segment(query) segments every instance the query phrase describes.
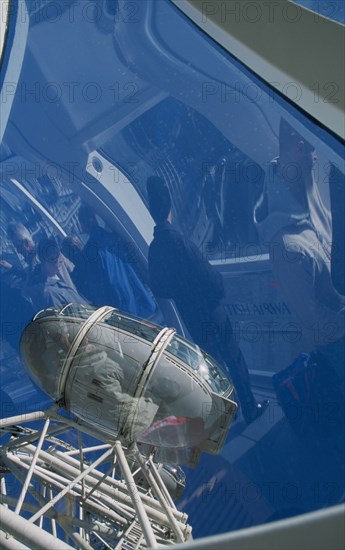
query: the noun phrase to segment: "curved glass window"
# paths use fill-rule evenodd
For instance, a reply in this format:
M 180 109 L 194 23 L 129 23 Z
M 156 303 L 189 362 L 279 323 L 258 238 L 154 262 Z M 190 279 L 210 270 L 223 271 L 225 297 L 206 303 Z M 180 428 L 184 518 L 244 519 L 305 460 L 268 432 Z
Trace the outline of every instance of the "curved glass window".
M 93 306 L 110 305 L 119 309 L 101 323 L 106 341 L 102 350 L 97 330 L 89 335 L 97 352 L 112 355 L 114 362 L 127 362 L 136 381 L 136 342 L 144 362 L 161 327 L 169 325 L 172 311 L 180 334 L 187 333 L 190 344 L 176 336 L 160 359 L 156 389 L 169 389 L 170 372 L 182 358 L 196 370 L 183 371 L 192 381 L 197 370 L 219 394 L 228 390 L 213 357 L 228 370 L 240 406 L 228 436 L 217 425 L 216 442 L 226 439 L 220 456 L 203 456 L 195 470 L 186 469 L 186 489 L 179 505 L 189 516 L 195 538 L 265 523 L 327 507 L 344 501 L 344 351 L 345 321 L 344 222 L 345 188 L 344 143 L 297 107 L 302 89 L 294 82 L 264 82 L 202 32 L 169 0 L 117 1 L 103 18 L 101 11 L 109 2 L 65 2 L 60 12 L 57 2 L 32 2 L 30 27 L 21 78 L 16 90 L 8 126 L 0 149 L 2 174 L 0 234 L 1 258 L 1 385 L 20 411 L 32 410 L 45 400 L 24 375 L 18 356 L 18 343 L 23 329 L 38 312 L 37 321 L 44 322 L 42 301 L 64 318 L 87 315 Z M 158 175 L 168 187 L 175 240 L 194 258 L 168 255 L 173 246 L 163 245 L 157 255 L 158 277 L 149 277 L 149 249 L 156 230 L 148 208 L 147 178 Z M 25 225 L 35 246 L 53 236 L 67 263 L 56 253 L 57 269 L 42 281 L 35 254 L 26 253 L 27 242 L 13 242 L 8 230 L 11 221 Z M 322 110 L 324 100 L 340 108 L 339 83 L 310 82 L 310 100 Z M 61 294 L 63 270 L 81 298 L 72 299 L 73 292 Z M 34 334 L 30 349 L 33 357 L 50 342 Z M 195 403 L 210 414 L 208 447 L 215 451 L 218 443 L 212 442 L 212 409 L 200 405 L 198 393 Z M 340 2 L 319 2 L 317 6 L 328 18 Z M 179 416 L 179 387 L 170 384 L 175 393 L 174 416 Z M 162 394 L 158 421 L 165 420 L 166 401 Z M 220 407 L 220 420 L 230 420 L 226 403 Z M 82 387 L 84 358 L 75 367 Z M 263 405 L 268 405 L 243 414 L 246 403 Z M 188 401 L 180 411 L 192 416 L 194 404 Z M 135 254 L 118 254 L 128 242 Z M 215 8 L 212 2 L 204 2 L 204 11 Z M 250 17 L 255 3 L 247 2 Z
M 103 321 L 103 322 L 121 330 L 129 333 L 139 337 L 152 343 L 161 330 L 159 327 L 150 324 L 142 320 L 136 319 L 132 317 L 127 316 L 120 312 L 115 312 L 110 313 Z
M 222 371 L 221 367 L 209 356 L 199 348 L 188 343 L 184 340 L 175 335 L 165 350 L 185 363 L 192 370 L 199 374 L 211 387 L 215 392 L 228 395 L 231 391 L 232 387 L 229 383 L 228 379 Z

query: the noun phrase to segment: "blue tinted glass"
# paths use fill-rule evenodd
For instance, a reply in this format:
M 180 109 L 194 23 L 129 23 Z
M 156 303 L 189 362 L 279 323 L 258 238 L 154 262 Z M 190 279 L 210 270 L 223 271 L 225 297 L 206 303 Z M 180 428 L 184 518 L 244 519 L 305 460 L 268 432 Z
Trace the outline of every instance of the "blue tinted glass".
M 239 409 L 220 456 L 202 455 L 196 470 L 186 469 L 186 489 L 178 506 L 188 513 L 195 537 L 234 530 L 327 507 L 344 500 L 344 216 L 344 143 L 297 108 L 303 89 L 291 81 L 283 91 L 297 103 L 289 103 L 274 86 L 268 85 L 200 31 L 169 1 L 63 3 L 29 2 L 30 22 L 27 50 L 18 87 L 7 82 L 6 95 L 15 97 L 1 152 L 1 376 L 5 416 L 46 406 L 46 399 L 24 373 L 18 354 L 20 335 L 32 317 L 47 306 L 59 311 L 69 303 L 79 304 L 80 310 L 107 304 L 124 311 L 106 320 L 133 334 L 152 342 L 161 326 L 174 326 L 180 334 L 207 352 L 227 372 L 235 387 Z M 160 218 L 155 228 L 146 182 L 151 175 L 164 181 L 163 199 L 158 201 L 158 215 L 163 210 L 172 222 Z M 328 101 L 337 101 L 337 86 L 329 90 Z M 315 103 L 322 103 L 317 86 L 312 90 Z M 208 370 L 217 370 L 207 354 Z M 132 317 L 147 319 L 143 325 Z
M 345 22 L 345 15 L 344 4 L 343 0 L 294 0 L 296 3 L 301 5 L 315 12 L 315 13 L 334 20 L 344 24 Z

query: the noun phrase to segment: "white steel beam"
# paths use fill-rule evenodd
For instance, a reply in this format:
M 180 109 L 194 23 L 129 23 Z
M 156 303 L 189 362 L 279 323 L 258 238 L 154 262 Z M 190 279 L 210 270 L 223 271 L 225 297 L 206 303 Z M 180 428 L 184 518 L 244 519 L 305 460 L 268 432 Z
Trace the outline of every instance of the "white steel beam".
M 37 526 L 29 522 L 14 512 L 0 505 L 1 526 L 4 531 L 15 537 L 21 542 L 31 548 L 35 548 L 35 550 L 73 550 L 73 547 L 56 538 Z

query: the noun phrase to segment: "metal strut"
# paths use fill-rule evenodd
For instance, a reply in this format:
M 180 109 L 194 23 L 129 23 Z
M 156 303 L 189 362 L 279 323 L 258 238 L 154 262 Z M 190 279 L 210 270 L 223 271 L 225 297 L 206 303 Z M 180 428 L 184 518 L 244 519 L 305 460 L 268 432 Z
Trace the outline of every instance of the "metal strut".
M 120 440 L 107 440 L 105 434 L 90 433 L 90 427 L 86 428 L 77 420 L 62 415 L 55 407 L 47 410 L 0 420 L 0 433 L 3 443 L 0 447 L 0 500 L 1 528 L 0 535 L 1 547 L 8 549 L 44 548 L 61 549 L 80 548 L 84 550 L 156 548 L 186 541 L 191 537 L 191 529 L 187 522 L 187 516 L 176 509 L 172 499 L 159 473 L 158 465 L 151 458 L 125 447 Z

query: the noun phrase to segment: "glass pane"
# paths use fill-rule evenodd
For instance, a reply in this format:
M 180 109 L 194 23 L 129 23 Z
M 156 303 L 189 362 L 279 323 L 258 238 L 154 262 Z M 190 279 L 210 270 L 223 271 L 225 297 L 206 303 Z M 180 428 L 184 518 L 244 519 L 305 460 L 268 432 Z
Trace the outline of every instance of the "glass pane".
M 295 106 L 302 91 L 295 82 L 264 83 L 188 20 L 171 1 L 113 2 L 114 11 L 101 16 L 106 2 L 28 2 L 31 15 L 27 52 L 1 151 L 1 385 L 16 407 L 16 413 L 31 411 L 48 403 L 26 375 L 18 358 L 19 336 L 33 316 L 41 323 L 50 318 L 28 299 L 25 291 L 29 266 L 34 273 L 37 259 L 14 243 L 7 227 L 12 222 L 23 223 L 36 247 L 42 239 L 54 236 L 60 248 L 65 242 L 65 235 L 78 238 L 70 242 L 74 268 L 69 274 L 82 301 L 58 299 L 50 311 L 66 320 L 77 313 L 84 320 L 84 312 L 92 311 L 88 304 L 114 305 L 119 285 L 115 273 L 113 247 L 109 245 L 98 263 L 82 254 L 90 234 L 81 227 L 81 206 L 89 206 L 96 220 L 101 247 L 115 236 L 139 252 L 131 266 L 144 288 L 143 293 L 152 307 L 151 289 L 156 299 L 167 302 L 179 322 L 176 324 L 195 344 L 185 344 L 177 338 L 164 355 L 165 387 L 170 388 L 171 368 L 182 359 L 221 393 L 229 390 L 210 356 L 199 354 L 199 347 L 226 367 L 234 384 L 239 409 L 220 456 L 202 456 L 196 470 L 186 469 L 186 490 L 179 505 L 189 516 L 195 538 L 256 525 L 344 502 L 344 143 Z M 88 391 L 99 397 L 93 379 L 98 380 L 90 359 L 97 353 L 116 375 L 115 363 L 130 373 L 120 377 L 123 393 L 134 397 L 131 391 L 164 318 L 149 306 L 146 315 L 114 312 L 89 336 L 94 350 L 88 357 L 85 349 L 75 369 L 80 387 L 71 398 L 81 413 L 103 422 L 94 399 L 94 408 L 82 409 Z M 162 246 L 160 288 L 154 288 L 148 274 L 148 253 L 155 227 L 148 210 L 147 178 L 153 175 L 163 178 L 172 198 L 172 225 L 182 240 L 189 243 L 204 269 L 208 260 L 213 274 L 221 274 L 224 290 L 221 297 L 209 286 L 198 269 L 193 269 L 178 256 L 171 259 L 169 246 Z M 311 83 L 311 99 L 321 110 L 323 99 L 340 106 L 338 83 L 327 83 L 327 97 L 318 90 L 322 83 Z M 33 335 L 31 361 L 35 364 L 33 379 L 40 383 L 39 369 L 44 364 L 45 340 Z M 268 398 L 271 405 L 248 424 L 243 414 L 248 396 L 261 404 Z M 179 409 L 178 394 L 173 401 L 173 416 L 191 415 L 200 405 L 187 402 Z M 114 410 L 104 423 L 107 429 L 120 429 L 114 422 L 115 411 L 104 388 L 108 410 Z M 162 398 L 159 404 L 160 421 L 169 415 L 168 403 Z M 102 263 L 109 260 L 106 274 L 113 273 L 108 287 Z M 88 372 L 94 392 L 84 383 L 82 372 Z M 330 11 L 339 5 L 332 2 L 319 3 Z M 83 304 L 88 308 L 68 306 L 69 302 Z M 153 318 L 153 325 L 136 317 Z M 126 178 L 117 178 L 116 166 Z M 292 372 L 294 388 L 287 383 Z M 216 317 L 217 305 L 224 316 Z M 247 3 L 248 13 L 255 3 Z
M 164 349 L 183 362 L 188 367 L 199 374 L 211 387 L 216 393 L 229 394 L 231 390 L 231 385 L 227 376 L 223 372 L 220 366 L 209 356 L 200 350 L 197 346 L 193 346 L 177 336 L 174 336 L 168 346 Z
M 161 330 L 162 329 L 158 327 L 141 320 L 130 317 L 123 314 L 121 312 L 113 311 L 103 320 L 103 322 L 121 330 L 129 333 L 144 339 L 152 343 Z
M 181 338 L 174 336 L 173 338 L 166 348 L 166 351 L 170 352 L 173 355 L 180 359 L 190 367 L 194 370 L 197 370 L 200 365 L 203 361 L 203 356 L 200 350 L 195 346 L 188 345 L 185 341 L 181 340 Z

